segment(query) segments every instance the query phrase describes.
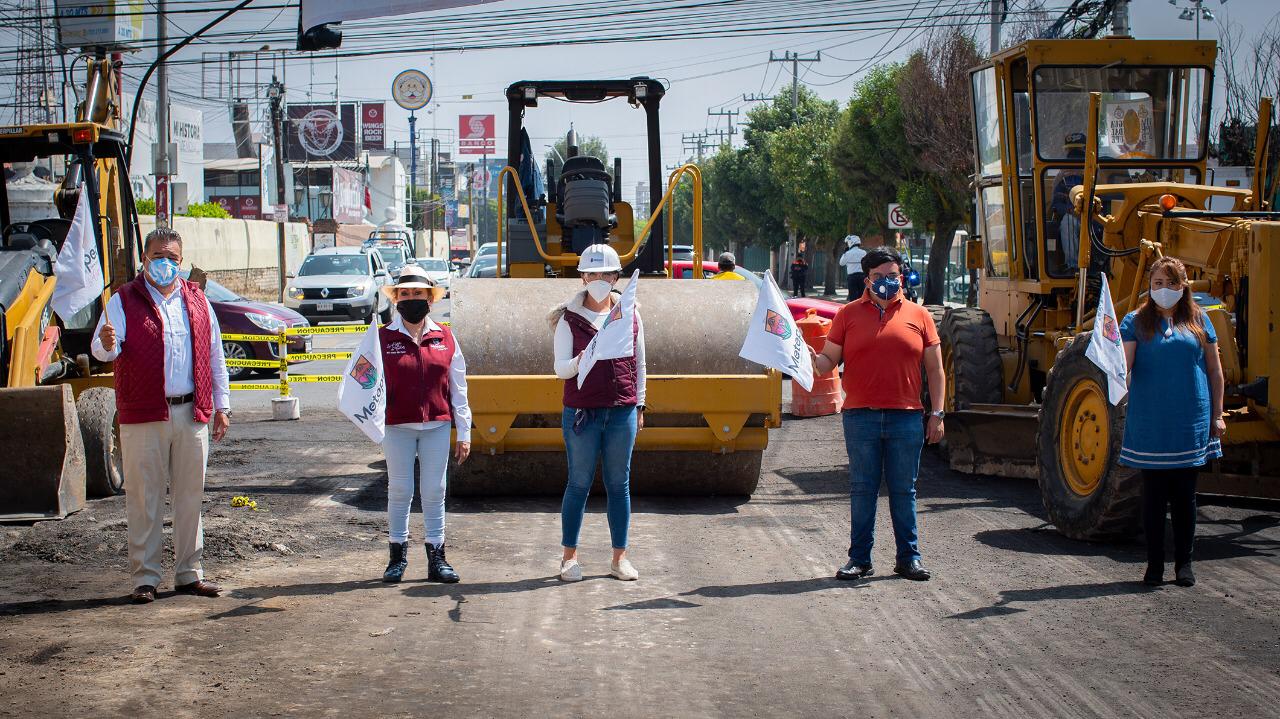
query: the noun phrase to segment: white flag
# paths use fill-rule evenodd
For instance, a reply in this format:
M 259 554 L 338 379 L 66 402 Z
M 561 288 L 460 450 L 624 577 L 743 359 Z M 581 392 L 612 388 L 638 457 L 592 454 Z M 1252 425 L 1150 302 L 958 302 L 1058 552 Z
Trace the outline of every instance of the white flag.
M 348 0 L 303 0 L 301 4 L 302 25 L 304 29 L 310 29 L 319 24 L 416 13 L 422 13 L 488 3 L 498 0 L 364 0 L 360 2 L 352 2 Z
M 576 381 L 580 390 L 586 377 L 597 361 L 629 357 L 635 355 L 634 312 L 639 273 L 638 268 L 633 274 L 628 285 L 624 290 L 620 301 L 615 304 L 604 324 L 584 349 L 580 356 Z
M 98 251 L 87 189 L 81 185 L 75 214 L 62 247 L 58 254 L 54 268 L 56 283 L 51 302 L 53 310 L 65 320 L 89 305 L 102 294 L 105 284 L 101 259 Z
M 346 416 L 374 442 L 381 443 L 385 433 L 386 387 L 378 324 L 374 318 L 344 371 L 338 390 L 337 401 L 338 409 Z
M 1119 322 L 1116 316 L 1105 272 L 1101 277 L 1100 295 L 1089 345 L 1085 355 L 1098 366 L 1107 375 L 1109 400 L 1114 405 L 1118 405 L 1128 392 L 1126 377 L 1126 358 L 1119 329 Z
M 813 383 L 813 373 L 808 348 L 771 273 L 765 273 L 765 281 L 760 287 L 758 300 L 740 354 L 743 358 L 788 374 L 807 391 L 811 390 Z

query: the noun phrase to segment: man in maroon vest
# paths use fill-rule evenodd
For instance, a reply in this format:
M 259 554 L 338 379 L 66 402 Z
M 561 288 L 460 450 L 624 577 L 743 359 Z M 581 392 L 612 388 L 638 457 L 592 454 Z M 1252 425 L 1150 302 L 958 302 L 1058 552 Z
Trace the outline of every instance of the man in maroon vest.
M 179 277 L 183 238 L 172 229 L 160 228 L 148 234 L 145 244 L 146 270 L 112 296 L 96 330 L 90 351 L 102 362 L 114 362 L 115 389 L 126 490 L 130 568 L 134 589 L 131 597 L 136 604 L 152 602 L 162 577 L 163 507 L 167 486 L 173 513 L 176 591 L 215 598 L 221 588 L 203 579 L 201 562 L 203 545 L 201 510 L 211 422 L 214 441 L 222 440 L 230 424 L 228 379 L 218 323 L 209 302 L 198 286 Z

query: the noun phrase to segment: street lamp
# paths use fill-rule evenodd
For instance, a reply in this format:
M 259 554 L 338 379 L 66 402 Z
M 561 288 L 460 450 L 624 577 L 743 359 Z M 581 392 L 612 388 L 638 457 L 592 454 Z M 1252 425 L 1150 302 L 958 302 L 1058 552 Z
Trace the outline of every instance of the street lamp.
M 1185 0 L 1189 5 L 1182 8 L 1178 16 L 1182 21 L 1195 21 L 1195 36 L 1198 41 L 1200 38 L 1200 20 L 1211 21 L 1215 20 L 1216 16 L 1210 9 L 1203 7 L 1205 0 Z M 1169 4 L 1177 8 L 1179 7 L 1178 0 L 1168 0 Z M 1219 0 L 1220 4 L 1225 4 L 1226 0 Z

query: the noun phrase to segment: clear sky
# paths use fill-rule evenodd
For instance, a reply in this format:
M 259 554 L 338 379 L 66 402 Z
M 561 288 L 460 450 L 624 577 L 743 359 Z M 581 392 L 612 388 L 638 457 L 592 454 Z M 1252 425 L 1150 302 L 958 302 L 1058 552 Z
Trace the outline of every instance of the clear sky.
M 671 85 L 663 105 L 664 162 L 669 165 L 689 156 L 680 143 L 682 134 L 727 128 L 727 117 L 708 117 L 707 110 L 746 110 L 743 93 L 772 95 L 790 92 L 790 65 L 768 62 L 770 52 L 797 51 L 807 58 L 822 50 L 822 62 L 800 65 L 800 81 L 828 99 L 846 101 L 858 79 L 877 63 L 904 59 L 920 42 L 926 22 L 894 19 L 952 14 L 986 44 L 985 0 L 867 0 L 861 3 L 830 1 L 827 15 L 814 13 L 822 2 L 773 2 L 772 20 L 794 18 L 808 30 L 802 33 L 633 42 L 566 46 L 476 50 L 334 59 L 321 55 L 289 62 L 286 73 L 289 101 L 341 100 L 388 100 L 387 143 L 408 141 L 407 113 L 390 102 L 390 80 L 404 68 L 424 69 L 435 83 L 435 99 L 428 112 L 418 112 L 420 134 L 428 139 L 434 130 L 446 150 L 452 149 L 459 114 L 497 114 L 499 153 L 505 152 L 505 86 L 520 79 L 564 79 L 649 76 L 665 79 Z M 347 24 L 343 51 L 397 47 L 427 47 L 438 41 L 433 30 L 474 12 L 493 19 L 539 7 L 537 25 L 527 33 L 480 27 L 453 42 L 493 44 L 571 28 L 582 36 L 619 34 L 611 20 L 558 19 L 600 2 L 557 0 L 507 0 L 474 8 Z M 645 153 L 643 114 L 618 101 L 599 106 L 546 102 L 528 113 L 527 123 L 540 155 L 574 123 L 580 134 L 602 136 L 613 155 L 621 155 L 628 187 L 642 178 Z M 298 10 L 280 0 L 256 0 L 271 9 L 242 11 L 217 29 L 213 42 L 193 44 L 177 57 L 189 61 L 235 49 L 292 49 Z M 205 109 L 206 141 L 231 141 L 228 106 L 225 100 L 203 99 L 206 74 L 198 64 L 185 64 L 170 74 L 175 100 Z M 1216 38 L 1225 20 L 1234 23 L 1246 42 L 1280 13 L 1278 0 L 1204 0 L 1220 21 L 1201 23 L 1201 37 Z M 1190 0 L 1179 0 L 1177 9 L 1164 0 L 1133 0 L 1131 7 L 1132 33 L 1139 38 L 1192 38 L 1196 24 L 1178 19 L 1179 12 Z M 203 24 L 211 15 L 175 14 L 170 35 L 178 36 Z M 822 22 L 856 19 L 865 8 L 868 22 L 819 33 Z M 140 76 L 150 52 L 127 56 L 127 75 Z M 654 23 L 651 34 L 680 34 L 680 24 Z M 609 6 L 619 12 L 657 0 L 636 0 Z M 1042 2 L 1055 18 L 1066 0 Z M 155 36 L 154 17 L 147 17 L 146 35 Z M 169 0 L 170 8 L 184 8 L 184 0 Z M 1010 1 L 1013 8 L 1024 9 L 1030 2 Z M 1221 103 L 1221 87 L 1215 91 L 1215 106 Z M 210 6 L 186 0 L 185 7 Z

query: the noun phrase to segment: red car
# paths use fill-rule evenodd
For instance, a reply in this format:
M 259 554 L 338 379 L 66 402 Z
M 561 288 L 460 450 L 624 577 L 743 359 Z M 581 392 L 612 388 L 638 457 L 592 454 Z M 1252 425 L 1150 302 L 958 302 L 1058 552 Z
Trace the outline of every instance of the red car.
M 831 320 L 843 305 L 838 302 L 817 298 L 801 298 L 789 297 L 785 300 L 794 319 L 798 320 L 805 317 L 808 309 L 814 309 L 819 317 Z M 677 279 L 693 279 L 693 261 L 677 261 L 668 264 L 672 276 Z M 735 271 L 758 288 L 763 282 L 760 276 L 742 267 L 737 267 Z M 717 264 L 702 260 L 703 276 L 708 279 L 719 272 Z
M 216 315 L 221 331 L 225 334 L 251 334 L 256 335 L 273 334 L 286 327 L 309 326 L 309 322 L 300 314 L 282 306 L 254 301 L 240 296 L 210 278 L 204 290 Z M 278 345 L 272 342 L 223 341 L 225 359 L 279 360 Z M 255 369 L 239 367 L 227 367 L 230 381 L 244 381 L 255 373 L 264 376 L 275 376 L 279 371 L 272 369 Z M 290 337 L 287 348 L 290 354 L 310 352 L 312 343 L 311 336 Z

